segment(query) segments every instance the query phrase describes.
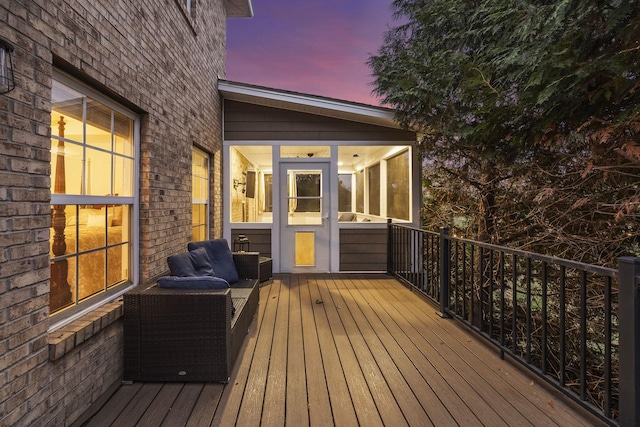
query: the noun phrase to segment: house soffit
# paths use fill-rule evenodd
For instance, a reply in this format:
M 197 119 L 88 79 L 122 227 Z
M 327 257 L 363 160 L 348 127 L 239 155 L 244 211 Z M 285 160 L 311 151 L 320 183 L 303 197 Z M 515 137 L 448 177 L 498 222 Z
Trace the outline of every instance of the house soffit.
M 218 84 L 218 88 L 224 99 L 305 113 L 380 126 L 396 129 L 401 129 L 394 119 L 394 113 L 391 109 L 329 98 L 281 90 L 228 81 L 220 80 Z
M 254 16 L 251 0 L 225 0 L 227 18 L 250 18 Z

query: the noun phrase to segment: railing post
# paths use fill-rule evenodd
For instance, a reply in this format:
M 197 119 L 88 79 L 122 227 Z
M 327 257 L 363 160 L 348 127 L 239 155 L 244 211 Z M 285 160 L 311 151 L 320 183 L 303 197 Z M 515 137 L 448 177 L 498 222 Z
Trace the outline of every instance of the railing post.
M 388 233 L 387 238 L 387 274 L 393 274 L 393 234 L 391 225 L 392 221 L 389 217 L 387 220 L 387 229 Z
M 618 309 L 619 331 L 619 374 L 620 378 L 619 391 L 619 425 L 623 427 L 640 425 L 640 374 L 640 290 L 637 278 L 640 276 L 640 258 L 622 257 L 618 259 L 619 264 L 618 277 L 619 296 Z
M 439 246 L 439 272 L 440 294 L 440 311 L 438 314 L 443 318 L 449 318 L 449 304 L 450 266 L 450 250 L 449 231 L 448 227 L 440 227 Z

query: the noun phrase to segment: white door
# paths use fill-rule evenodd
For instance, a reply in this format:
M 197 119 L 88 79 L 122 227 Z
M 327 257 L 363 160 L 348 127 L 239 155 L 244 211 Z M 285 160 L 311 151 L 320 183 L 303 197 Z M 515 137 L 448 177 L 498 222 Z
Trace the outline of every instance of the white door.
M 280 168 L 280 231 L 280 271 L 285 273 L 314 272 L 330 272 L 330 224 L 329 217 L 330 209 L 329 162 L 301 162 L 299 163 L 281 163 Z

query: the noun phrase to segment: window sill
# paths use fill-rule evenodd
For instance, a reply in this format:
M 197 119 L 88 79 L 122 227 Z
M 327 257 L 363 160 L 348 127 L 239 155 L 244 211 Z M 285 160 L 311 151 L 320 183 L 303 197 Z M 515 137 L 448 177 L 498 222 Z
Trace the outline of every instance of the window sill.
M 119 319 L 123 316 L 123 303 L 121 298 L 117 300 L 106 304 L 98 308 L 70 323 L 54 331 L 49 334 L 49 361 L 55 361 L 59 359 Z

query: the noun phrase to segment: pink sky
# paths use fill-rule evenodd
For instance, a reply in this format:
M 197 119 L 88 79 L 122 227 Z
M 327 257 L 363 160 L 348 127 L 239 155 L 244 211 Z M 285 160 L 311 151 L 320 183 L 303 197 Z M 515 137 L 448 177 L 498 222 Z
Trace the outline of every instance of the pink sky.
M 375 54 L 382 43 L 384 31 L 396 24 L 392 17 L 391 0 L 253 0 L 254 17 L 250 19 L 228 19 L 227 24 L 227 79 L 234 81 L 369 104 L 378 105 L 380 101 L 371 94 L 373 77 L 366 62 L 371 55 Z

